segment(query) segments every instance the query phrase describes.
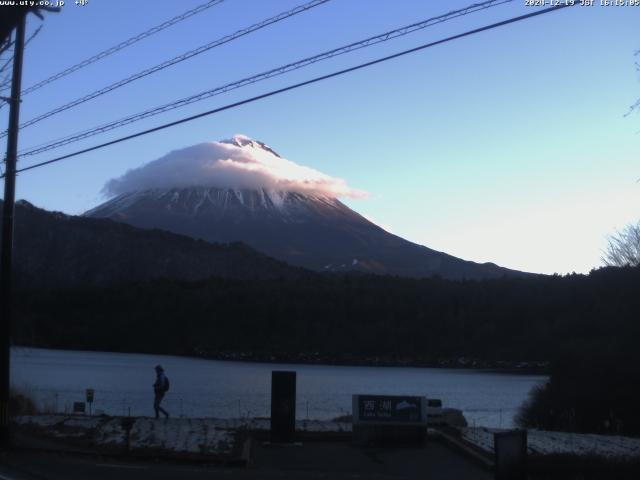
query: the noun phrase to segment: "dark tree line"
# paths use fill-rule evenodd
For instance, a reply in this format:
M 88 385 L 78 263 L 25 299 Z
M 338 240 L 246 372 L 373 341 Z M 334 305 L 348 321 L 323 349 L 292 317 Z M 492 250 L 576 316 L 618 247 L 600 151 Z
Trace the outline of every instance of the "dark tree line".
M 419 280 L 361 275 L 324 276 L 312 274 L 298 279 L 254 280 L 211 279 L 206 281 L 184 282 L 165 280 L 107 288 L 25 291 L 19 294 L 16 308 L 17 322 L 15 337 L 17 343 L 50 347 L 185 354 L 214 353 L 219 350 L 275 353 L 316 352 L 333 354 L 398 356 L 424 360 L 461 356 L 505 360 L 554 359 L 569 351 L 595 352 L 605 348 L 614 350 L 640 333 L 638 320 L 640 268 L 602 268 L 587 275 L 577 275 L 456 282 L 436 278 Z
M 20 291 L 16 303 L 15 343 L 42 347 L 207 356 L 220 358 L 226 352 L 244 352 L 247 359 L 317 359 L 341 362 L 380 358 L 433 366 L 445 359 L 464 357 L 495 361 L 551 360 L 551 382 L 534 393 L 520 417 L 523 424 L 542 428 L 581 431 L 640 434 L 639 398 L 640 384 L 640 267 L 605 267 L 586 275 L 546 276 L 479 281 L 450 281 L 437 278 L 419 280 L 365 275 L 303 275 L 296 279 L 248 280 L 216 279 L 194 282 L 163 280 L 105 288 Z
M 628 345 L 621 351 L 618 346 L 604 344 L 602 348 L 588 353 L 579 351 L 568 352 L 553 363 L 549 382 L 533 390 L 519 413 L 517 421 L 521 426 L 548 430 L 625 435 L 640 435 L 640 415 L 637 410 L 640 403 L 640 356 L 637 352 L 638 345 Z

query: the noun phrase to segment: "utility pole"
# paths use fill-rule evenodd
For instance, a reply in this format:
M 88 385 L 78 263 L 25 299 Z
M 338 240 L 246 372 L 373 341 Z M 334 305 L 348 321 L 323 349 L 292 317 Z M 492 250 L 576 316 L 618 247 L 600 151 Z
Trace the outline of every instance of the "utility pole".
M 26 15 L 26 11 L 16 25 L 11 89 L 9 119 L 7 142 L 7 151 L 5 163 L 5 177 L 4 200 L 2 212 L 2 219 L 0 265 L 0 449 L 10 446 L 9 415 L 10 375 L 10 351 L 12 324 L 12 258 L 14 215 L 16 167 L 18 141 L 20 98 Z

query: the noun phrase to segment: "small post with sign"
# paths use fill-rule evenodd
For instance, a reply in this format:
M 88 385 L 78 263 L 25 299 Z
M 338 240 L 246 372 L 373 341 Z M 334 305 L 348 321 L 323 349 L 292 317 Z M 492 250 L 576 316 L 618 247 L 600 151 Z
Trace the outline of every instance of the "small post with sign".
M 88 403 L 89 407 L 89 414 L 91 417 L 92 413 L 92 404 L 94 400 L 94 389 L 90 388 L 86 388 L 86 402 Z

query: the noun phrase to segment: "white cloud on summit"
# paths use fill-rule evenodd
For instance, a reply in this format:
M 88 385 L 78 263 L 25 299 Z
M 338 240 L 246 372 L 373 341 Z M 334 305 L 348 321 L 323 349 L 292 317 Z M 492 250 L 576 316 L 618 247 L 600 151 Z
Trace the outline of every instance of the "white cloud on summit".
M 345 180 L 329 176 L 309 167 L 302 166 L 278 156 L 269 148 L 242 135 L 236 135 L 231 140 L 203 143 L 173 151 L 162 157 L 137 168 L 128 171 L 120 177 L 108 181 L 103 190 L 105 194 L 112 196 L 128 192 L 153 189 L 200 187 L 282 190 L 336 197 L 360 198 L 367 196 L 366 192 L 350 188 Z

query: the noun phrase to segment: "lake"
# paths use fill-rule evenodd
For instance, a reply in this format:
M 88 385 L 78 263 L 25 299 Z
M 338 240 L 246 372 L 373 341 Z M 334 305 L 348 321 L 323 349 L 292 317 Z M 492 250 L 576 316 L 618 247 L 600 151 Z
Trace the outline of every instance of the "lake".
M 34 398 L 40 408 L 50 412 L 71 412 L 73 401 L 84 401 L 86 387 L 95 389 L 93 410 L 115 415 L 151 416 L 153 399 L 152 385 L 155 380 L 154 366 L 161 363 L 171 381 L 171 387 L 162 405 L 175 416 L 230 418 L 268 416 L 270 408 L 270 383 L 272 370 L 293 370 L 297 372 L 297 418 L 328 419 L 351 413 L 351 394 L 378 394 L 417 395 L 441 399 L 444 407 L 461 409 L 470 425 L 481 425 L 491 427 L 512 427 L 514 416 L 532 387 L 546 381 L 547 376 L 501 373 L 463 369 L 342 366 L 279 364 L 222 361 L 157 355 L 54 350 L 12 347 L 12 386 Z

